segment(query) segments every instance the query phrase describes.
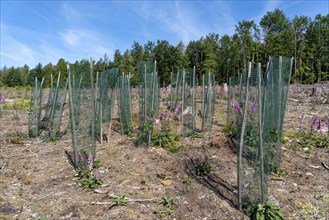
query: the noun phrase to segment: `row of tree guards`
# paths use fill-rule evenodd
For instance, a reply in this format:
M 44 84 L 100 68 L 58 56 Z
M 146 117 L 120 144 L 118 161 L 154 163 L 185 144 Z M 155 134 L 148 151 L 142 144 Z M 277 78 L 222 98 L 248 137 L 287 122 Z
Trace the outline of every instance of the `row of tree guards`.
M 238 200 L 240 208 L 250 202 L 264 202 L 268 196 L 268 177 L 271 170 L 280 168 L 281 148 L 284 117 L 293 61 L 293 58 L 270 57 L 264 74 L 261 70 L 260 63 L 255 69 L 251 65 L 239 76 L 230 77 L 229 84 L 227 110 L 227 123 L 236 128 L 236 133 L 231 137 L 238 149 Z M 135 131 L 133 124 L 134 113 L 132 88 L 130 84 L 130 75 L 122 73 L 116 68 L 97 73 L 95 81 L 93 72 L 92 59 L 90 59 L 90 70 L 71 72 L 68 64 L 68 80 L 62 81 L 60 72 L 55 85 L 52 78 L 47 104 L 42 106 L 43 86 L 43 79 L 39 83 L 36 78 L 31 97 L 31 102 L 29 118 L 29 137 L 38 137 L 43 131 L 47 138 L 55 138 L 60 136 L 60 129 L 61 121 L 68 91 L 70 114 L 70 126 L 73 146 L 71 150 L 65 152 L 75 169 L 87 169 L 87 163 L 80 163 L 95 158 L 96 139 L 102 142 L 111 136 L 114 108 L 117 108 L 120 123 L 121 133 L 129 135 Z M 167 98 L 163 103 L 178 118 L 181 135 L 188 135 L 195 132 L 212 129 L 215 100 L 215 81 L 214 74 L 202 75 L 202 94 L 196 93 L 195 70 L 181 70 L 175 74 L 171 72 L 171 83 L 169 87 L 169 97 L 161 97 L 159 77 L 157 71 L 156 62 L 152 63 L 141 62 L 138 66 L 139 80 L 138 91 L 139 125 L 137 130 L 139 134 L 137 143 L 149 145 L 152 137 L 154 123 L 152 119 L 158 119 L 160 115 L 160 100 Z M 108 127 L 107 133 L 103 128 Z M 196 119 L 202 122 L 197 124 Z M 201 127 L 197 128 L 200 123 Z
M 253 69 L 250 62 L 249 67 L 241 76 L 230 77 L 229 84 L 227 110 L 227 123 L 236 128 L 236 133 L 232 135 L 233 141 L 238 148 L 238 200 L 240 208 L 250 202 L 264 202 L 268 196 L 268 177 L 271 171 L 278 169 L 280 167 L 281 149 L 284 117 L 293 61 L 293 58 L 275 57 L 270 57 L 267 66 L 265 73 L 262 73 L 260 65 Z
M 77 169 L 85 169 L 86 163 L 79 163 L 78 157 L 95 158 L 96 154 L 95 150 L 96 140 L 102 143 L 111 136 L 114 112 L 117 112 L 120 124 L 120 130 L 122 134 L 130 135 L 134 132 L 138 131 L 138 145 L 150 144 L 154 126 L 153 119 L 160 119 L 160 100 L 164 100 L 162 109 L 168 108 L 179 122 L 179 131 L 181 135 L 189 135 L 195 132 L 208 131 L 212 129 L 215 98 L 215 81 L 214 74 L 207 74 L 203 76 L 202 87 L 202 94 L 196 93 L 195 70 L 183 70 L 176 73 L 171 73 L 172 84 L 166 89 L 170 92 L 166 98 L 160 94 L 160 81 L 157 71 L 156 62 L 152 63 L 142 62 L 138 63 L 139 84 L 137 93 L 133 94 L 130 82 L 130 74 L 119 73 L 119 68 L 114 68 L 97 73 L 95 80 L 91 58 L 89 70 L 71 71 L 69 65 L 67 66 L 68 76 L 66 80 L 61 80 L 60 72 L 55 84 L 51 76 L 51 86 L 46 106 L 43 102 L 43 79 L 40 83 L 36 79 L 31 96 L 31 109 L 29 117 L 29 137 L 37 137 L 43 133 L 49 138 L 59 138 L 61 123 L 65 101 L 69 101 L 70 125 L 73 146 L 72 150 L 66 152 L 73 166 Z M 133 117 L 138 118 L 138 129 L 134 128 Z M 133 103 L 133 95 L 138 95 L 138 104 Z M 138 105 L 139 113 L 134 114 L 135 105 Z M 196 117 L 199 108 L 200 117 Z

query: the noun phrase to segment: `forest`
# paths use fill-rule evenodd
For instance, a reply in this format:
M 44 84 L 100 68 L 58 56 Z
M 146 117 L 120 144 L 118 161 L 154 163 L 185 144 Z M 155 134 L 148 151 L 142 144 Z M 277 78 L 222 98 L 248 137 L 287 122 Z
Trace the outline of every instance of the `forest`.
M 291 83 L 298 83 L 307 84 L 329 80 L 329 14 L 325 15 L 318 14 L 314 18 L 298 15 L 291 19 L 286 16 L 282 10 L 277 9 L 271 12 L 267 12 L 260 20 L 259 25 L 253 21 L 244 20 L 235 25 L 235 33 L 231 36 L 226 34 L 222 36 L 216 33 L 210 33 L 205 36 L 201 36 L 199 40 L 191 41 L 186 45 L 181 41 L 176 45 L 172 45 L 166 40 L 148 41 L 143 45 L 138 42 L 134 41 L 130 49 L 124 51 L 116 50 L 111 60 L 105 52 L 103 57 L 95 60 L 93 65 L 95 73 L 118 66 L 120 73 L 131 73 L 131 85 L 137 85 L 139 81 L 137 71 L 138 62 L 143 61 L 157 62 L 157 67 L 161 85 L 170 85 L 170 72 L 176 72 L 180 69 L 196 68 L 197 84 L 204 73 L 214 73 L 217 84 L 226 82 L 230 76 L 241 74 L 247 63 L 252 62 L 254 66 L 258 63 L 265 65 L 269 57 L 276 55 L 290 57 L 294 57 Z M 66 78 L 68 61 L 61 57 L 56 64 L 50 63 L 44 65 L 40 63 L 33 67 L 26 65 L 18 67 L 0 67 L 0 86 L 27 86 L 36 78 L 45 78 L 45 86 L 50 86 L 51 75 L 56 79 L 59 72 Z M 89 70 L 89 58 L 83 58 L 80 60 L 70 64 L 71 71 L 77 71 Z

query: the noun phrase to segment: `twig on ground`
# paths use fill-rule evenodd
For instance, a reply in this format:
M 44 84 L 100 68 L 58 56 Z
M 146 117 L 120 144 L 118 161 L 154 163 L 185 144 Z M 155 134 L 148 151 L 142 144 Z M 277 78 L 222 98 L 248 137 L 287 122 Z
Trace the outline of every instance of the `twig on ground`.
M 130 203 L 139 202 L 137 203 L 150 202 L 156 202 L 160 199 L 157 198 L 145 199 L 137 199 L 127 198 L 126 196 L 125 200 Z M 90 204 L 95 205 L 111 205 L 111 202 L 90 202 Z M 118 196 L 113 194 L 109 194 L 109 197 L 112 198 L 117 198 Z

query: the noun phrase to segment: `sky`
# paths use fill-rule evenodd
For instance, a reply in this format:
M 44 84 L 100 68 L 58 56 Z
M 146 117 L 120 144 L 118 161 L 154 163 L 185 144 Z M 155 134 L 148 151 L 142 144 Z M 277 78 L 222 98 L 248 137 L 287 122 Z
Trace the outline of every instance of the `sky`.
M 261 18 L 269 11 L 273 11 L 277 8 L 282 10 L 290 20 L 297 15 L 305 15 L 314 19 L 316 14 L 328 15 L 329 11 L 329 0 L 277 0 L 273 1 L 259 0 L 250 1 L 244 0 L 231 0 L 213 1 L 182 0 L 178 1 L 170 0 L 164 1 L 138 0 L 106 1 L 94 0 L 74 1 L 40 0 L 34 1 L 0 0 L 0 56 L 0 67 L 22 66 L 26 64 L 33 69 L 39 62 L 44 66 L 50 63 L 56 64 L 61 57 L 71 63 L 92 57 L 97 61 L 106 53 L 112 61 L 114 52 L 118 48 L 122 53 L 127 49 L 131 49 L 134 40 L 143 46 L 148 41 L 167 40 L 171 44 L 176 46 L 181 40 L 186 45 L 192 40 L 197 40 L 210 33 L 217 33 L 221 36 L 225 34 L 233 35 L 235 31 L 235 25 L 241 20 L 254 20 L 258 25 Z

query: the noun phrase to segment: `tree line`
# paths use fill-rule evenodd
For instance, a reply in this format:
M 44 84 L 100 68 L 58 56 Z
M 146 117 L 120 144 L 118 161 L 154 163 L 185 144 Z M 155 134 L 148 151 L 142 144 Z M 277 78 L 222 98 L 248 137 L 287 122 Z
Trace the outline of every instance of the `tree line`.
M 143 45 L 134 41 L 131 47 L 123 52 L 116 50 L 112 61 L 106 54 L 101 58 L 93 63 L 95 73 L 118 66 L 120 73 L 130 73 L 132 77 L 132 85 L 137 85 L 139 80 L 137 70 L 139 61 L 156 61 L 161 85 L 169 85 L 171 72 L 176 72 L 180 69 L 196 68 L 196 77 L 198 82 L 201 78 L 203 73 L 214 73 L 218 83 L 228 82 L 229 76 L 240 75 L 249 61 L 255 65 L 260 62 L 265 66 L 269 57 L 274 55 L 294 57 L 294 62 L 292 74 L 292 83 L 313 83 L 319 81 L 329 81 L 329 15 L 316 15 L 313 19 L 302 15 L 289 19 L 281 10 L 277 9 L 271 12 L 267 12 L 257 25 L 254 21 L 242 20 L 235 27 L 235 32 L 232 36 L 213 33 L 203 36 L 199 40 L 191 41 L 186 45 L 181 41 L 176 46 L 171 44 L 166 40 L 149 41 Z M 0 86 L 25 86 L 30 84 L 36 77 L 40 79 L 44 77 L 46 86 L 50 85 L 50 75 L 52 74 L 55 80 L 60 71 L 64 80 L 67 76 L 67 61 L 62 58 L 55 64 L 50 63 L 44 66 L 40 63 L 32 69 L 26 65 L 19 67 L 3 67 L 0 71 L 1 77 Z M 89 70 L 89 60 L 83 59 L 69 65 L 73 71 Z

